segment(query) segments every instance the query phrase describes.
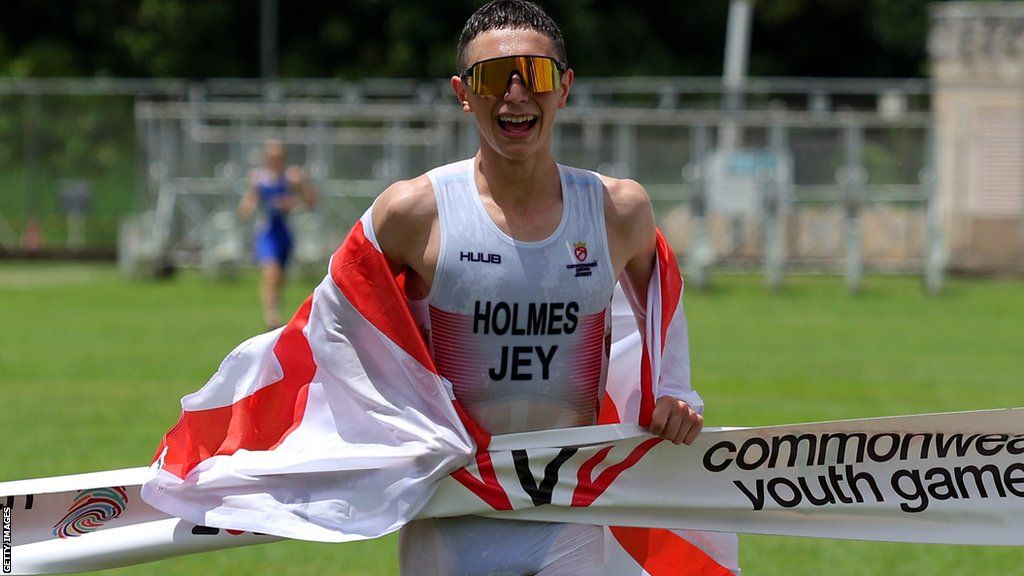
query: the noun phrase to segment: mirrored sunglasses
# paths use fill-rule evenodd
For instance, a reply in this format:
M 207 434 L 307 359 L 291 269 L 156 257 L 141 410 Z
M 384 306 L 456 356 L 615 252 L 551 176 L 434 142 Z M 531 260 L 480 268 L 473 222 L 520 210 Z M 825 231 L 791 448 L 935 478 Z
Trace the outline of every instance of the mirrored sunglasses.
M 518 74 L 525 88 L 534 93 L 542 93 L 552 91 L 559 87 L 562 73 L 567 69 L 566 65 L 550 57 L 531 55 L 500 57 L 477 62 L 462 72 L 460 76 L 467 82 L 470 89 L 475 93 L 482 96 L 499 96 L 504 95 L 514 73 Z

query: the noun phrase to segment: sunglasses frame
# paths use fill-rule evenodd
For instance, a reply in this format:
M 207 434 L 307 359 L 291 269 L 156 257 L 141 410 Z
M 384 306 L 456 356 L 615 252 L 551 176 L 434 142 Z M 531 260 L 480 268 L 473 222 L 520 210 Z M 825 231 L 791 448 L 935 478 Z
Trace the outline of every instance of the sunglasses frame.
M 545 55 L 527 54 L 518 55 L 502 56 L 480 60 L 474 63 L 465 69 L 459 74 L 459 78 L 466 82 L 470 91 L 480 96 L 494 96 L 480 94 L 477 90 L 468 85 L 468 81 L 474 68 L 478 65 L 493 61 L 514 58 L 539 58 L 549 60 L 555 64 L 555 68 L 559 71 L 559 76 L 563 75 L 569 68 L 567 64 L 553 57 Z M 522 71 L 515 70 L 514 72 L 518 73 L 522 79 Z

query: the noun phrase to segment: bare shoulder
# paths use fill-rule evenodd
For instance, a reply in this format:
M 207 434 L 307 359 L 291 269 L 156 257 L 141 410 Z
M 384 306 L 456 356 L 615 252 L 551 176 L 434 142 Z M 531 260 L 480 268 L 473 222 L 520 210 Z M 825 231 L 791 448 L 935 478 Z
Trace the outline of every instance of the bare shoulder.
M 628 241 L 644 240 L 648 237 L 653 238 L 654 234 L 654 218 L 649 197 L 642 185 L 632 179 L 621 179 L 600 175 L 606 191 L 605 198 L 605 214 L 609 232 L 622 239 Z
M 437 206 L 431 182 L 425 174 L 415 178 L 396 182 L 383 191 L 375 202 L 373 215 L 374 225 L 395 223 L 409 225 L 424 220 L 431 220 L 437 217 Z
M 394 183 L 381 193 L 374 205 L 372 216 L 373 228 L 378 241 L 385 254 L 397 261 L 403 261 L 410 250 L 425 243 L 438 218 L 438 211 L 432 184 L 426 174 L 415 178 Z

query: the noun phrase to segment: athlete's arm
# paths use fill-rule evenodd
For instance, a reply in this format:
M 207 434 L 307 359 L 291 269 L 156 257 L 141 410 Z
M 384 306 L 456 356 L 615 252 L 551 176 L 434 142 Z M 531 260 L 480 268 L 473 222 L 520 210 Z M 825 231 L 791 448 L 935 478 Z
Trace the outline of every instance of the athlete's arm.
M 642 327 L 644 320 L 642 316 L 646 307 L 646 291 L 653 272 L 656 255 L 656 239 L 655 222 L 648 195 L 642 186 L 634 181 L 602 177 L 608 192 L 605 199 L 605 210 L 612 261 L 618 278 L 631 298 L 634 310 Z M 703 424 L 703 416 L 682 399 L 666 394 L 657 398 L 650 428 L 651 433 L 676 443 L 691 444 L 701 431 Z
M 438 212 L 432 186 L 426 175 L 411 180 L 397 182 L 384 191 L 375 202 L 372 211 L 372 224 L 377 241 L 394 274 L 406 273 L 405 289 L 408 295 L 416 299 L 423 299 L 429 291 L 437 261 L 439 249 L 439 235 Z
M 259 198 L 255 183 L 255 172 L 250 172 L 248 178 L 247 187 L 242 199 L 237 208 L 237 215 L 239 219 L 244 220 L 250 217 L 255 210 L 257 206 Z
M 299 196 L 304 204 L 309 208 L 314 208 L 318 201 L 318 191 L 306 176 L 305 171 L 299 166 L 290 166 L 286 171 L 286 182 L 288 183 L 289 189 L 297 191 Z

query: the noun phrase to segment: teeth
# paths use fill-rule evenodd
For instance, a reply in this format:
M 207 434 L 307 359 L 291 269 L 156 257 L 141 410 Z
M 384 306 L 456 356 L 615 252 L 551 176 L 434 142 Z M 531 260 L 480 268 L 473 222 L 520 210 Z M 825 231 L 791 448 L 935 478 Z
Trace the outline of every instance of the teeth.
M 517 123 L 528 122 L 533 120 L 537 117 L 533 115 L 520 116 L 500 115 L 499 118 L 502 122 Z

